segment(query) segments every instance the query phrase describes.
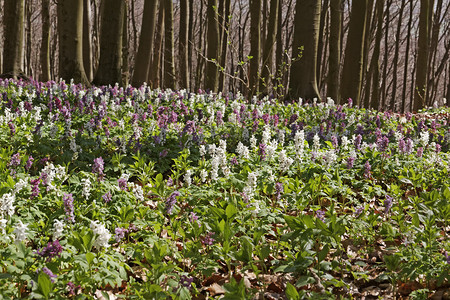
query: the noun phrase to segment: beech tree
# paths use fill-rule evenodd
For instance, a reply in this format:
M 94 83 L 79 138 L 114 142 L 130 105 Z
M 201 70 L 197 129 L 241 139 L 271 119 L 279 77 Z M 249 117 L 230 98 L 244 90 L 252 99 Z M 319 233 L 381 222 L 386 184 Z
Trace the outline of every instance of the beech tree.
M 48 81 L 51 79 L 50 66 L 50 0 L 42 0 L 41 3 L 42 25 L 42 35 L 40 51 L 40 59 L 41 73 L 40 80 L 44 81 Z
M 205 84 L 205 88 L 216 92 L 218 87 L 218 69 L 216 63 L 218 63 L 219 39 L 219 31 L 217 18 L 216 14 L 217 4 L 217 0 L 208 0 L 207 11 L 207 20 L 208 24 L 207 31 L 207 59 L 209 60 L 206 65 Z
M 165 1 L 164 6 L 165 11 L 164 24 L 165 35 L 164 36 L 164 76 L 163 87 L 172 89 L 176 88 L 175 61 L 174 63 L 174 33 L 173 10 L 173 2 L 169 1 L 161 0 Z
M 249 89 L 248 94 L 249 99 L 252 95 L 258 94 L 259 90 L 259 78 L 258 80 L 260 60 L 261 44 L 261 0 L 250 0 L 250 13 L 251 17 L 250 28 L 250 51 L 249 55 L 250 57 L 249 68 L 248 75 L 249 73 L 248 84 Z
M 24 29 L 23 25 L 24 17 L 24 0 L 17 0 L 15 1 L 4 1 L 4 13 L 3 17 L 4 25 L 4 35 L 3 58 L 3 76 L 16 78 L 22 75 L 22 67 L 24 51 L 24 41 L 23 43 Z

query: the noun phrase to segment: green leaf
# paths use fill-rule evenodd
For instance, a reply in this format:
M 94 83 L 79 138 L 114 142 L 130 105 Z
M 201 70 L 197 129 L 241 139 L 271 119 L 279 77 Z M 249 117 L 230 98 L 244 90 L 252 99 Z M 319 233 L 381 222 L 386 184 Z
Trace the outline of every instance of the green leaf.
M 233 216 L 237 214 L 237 210 L 235 206 L 234 205 L 230 203 L 226 208 L 226 215 L 228 220 L 232 219 Z
M 294 286 L 290 283 L 288 282 L 286 286 L 286 296 L 288 300 L 299 300 L 300 298 L 300 296 L 298 292 Z
M 42 272 L 41 272 L 38 277 L 38 286 L 43 295 L 46 299 L 48 299 L 51 291 L 52 289 L 52 283 L 48 275 Z
M 88 252 L 85 254 L 86 258 L 86 259 L 89 265 L 93 264 L 92 263 L 95 258 L 95 254 L 91 252 Z
M 321 251 L 317 254 L 318 258 L 319 261 L 323 261 L 326 257 L 329 252 L 330 248 L 329 250 L 329 246 L 330 245 L 326 244 Z

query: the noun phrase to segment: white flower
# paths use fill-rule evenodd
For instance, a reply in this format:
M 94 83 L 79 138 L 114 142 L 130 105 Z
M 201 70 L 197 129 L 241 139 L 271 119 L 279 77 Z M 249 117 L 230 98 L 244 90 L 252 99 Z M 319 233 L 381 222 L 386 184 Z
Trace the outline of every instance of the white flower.
M 82 195 L 87 199 L 89 198 L 91 189 L 91 183 L 89 179 L 88 178 L 84 178 L 81 180 L 82 184 Z
M 294 160 L 286 155 L 286 151 L 284 149 L 280 151 L 278 159 L 279 163 L 279 167 L 280 171 L 284 172 L 287 171 L 292 164 Z
M 5 193 L 0 199 L 0 216 L 6 216 L 4 215 L 11 216 L 14 214 L 15 207 L 14 205 L 15 199 L 15 195 L 10 193 Z
M 18 193 L 24 188 L 28 186 L 28 185 L 27 181 L 26 181 L 22 179 L 20 179 L 15 185 L 14 189 L 13 194 L 17 194 Z
M 55 240 L 61 238 L 63 234 L 64 225 L 63 221 L 55 219 L 53 225 L 53 239 Z
M 270 125 L 265 125 L 264 128 L 264 130 L 262 134 L 262 138 L 261 143 L 266 144 L 266 146 L 269 142 L 271 136 L 271 132 Z M 254 148 L 253 146 L 252 148 Z
M 6 225 L 8 221 L 5 219 L 1 218 L 0 221 L 0 228 L 1 234 L 5 234 L 6 232 Z
M 325 152 L 325 156 L 326 162 L 327 167 L 329 167 L 333 165 L 336 161 L 337 160 L 337 156 L 334 149 L 329 149 L 329 150 Z
M 104 224 L 102 224 L 97 221 L 91 221 L 90 227 L 93 232 L 96 236 L 96 238 L 93 244 L 93 245 L 97 248 L 106 247 L 104 248 L 110 247 L 108 243 L 111 237 L 111 233 L 105 228 Z
M 211 170 L 211 179 L 214 181 L 218 179 L 218 171 L 220 163 L 218 157 L 213 157 L 212 161 L 211 162 L 212 169 Z
M 185 182 L 188 188 L 190 186 L 192 182 L 191 177 L 191 171 L 189 168 L 184 175 L 184 177 L 183 177 Z
M 202 156 L 202 157 L 206 155 L 206 150 L 205 145 L 200 145 L 199 150 L 200 156 Z
M 19 220 L 17 225 L 13 232 L 15 235 L 15 240 L 18 244 L 19 243 L 23 241 L 27 238 L 28 227 L 28 224 L 23 224 L 21 220 Z
M 257 144 L 257 140 L 253 134 L 252 137 L 250 139 L 250 145 L 251 149 L 255 149 Z
M 315 134 L 314 138 L 313 139 L 313 149 L 314 149 L 313 151 L 317 152 L 320 148 L 320 136 L 319 138 L 318 134 Z
M 427 131 L 424 131 L 420 132 L 420 139 L 419 139 L 423 146 L 426 147 L 428 145 L 429 139 L 429 132 Z
M 142 187 L 139 185 L 134 185 L 133 191 L 135 196 L 137 200 L 142 201 L 144 200 L 144 193 Z
M 206 181 L 208 174 L 208 172 L 206 170 L 202 169 L 200 173 L 200 175 L 202 183 L 204 183 Z
M 285 131 L 283 130 L 279 130 L 278 133 L 278 141 L 281 146 L 283 146 L 285 141 Z
M 239 157 L 245 159 L 249 159 L 249 151 L 248 147 L 247 147 L 240 142 L 239 142 L 237 146 L 236 152 L 238 153 Z

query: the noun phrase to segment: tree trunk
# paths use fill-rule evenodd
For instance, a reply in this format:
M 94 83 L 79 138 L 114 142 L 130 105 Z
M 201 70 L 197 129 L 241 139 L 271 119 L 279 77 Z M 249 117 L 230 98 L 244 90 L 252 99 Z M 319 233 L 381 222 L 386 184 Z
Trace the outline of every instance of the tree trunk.
M 82 49 L 83 9 L 83 0 L 65 0 L 58 2 L 58 18 L 59 50 L 59 75 L 62 79 L 67 80 L 73 79 L 75 83 L 80 83 L 88 85 L 90 84 L 85 73 L 83 63 Z
M 325 26 L 328 15 L 329 0 L 324 0 L 323 5 L 321 11 L 320 19 L 319 32 L 317 61 L 317 80 L 318 84 L 319 84 L 322 77 L 321 74 L 322 74 L 322 70 L 324 67 L 324 65 L 322 65 L 322 58 L 324 51 L 326 56 L 326 50 L 324 46 L 324 41 L 326 33 L 324 36 L 324 34 Z
M 352 98 L 355 104 L 360 105 L 360 97 L 362 77 L 363 53 L 366 17 L 368 0 L 352 1 L 351 15 L 349 23 L 349 30 L 345 52 L 344 62 L 342 74 L 341 89 L 341 97 L 344 99 Z
M 26 0 L 25 4 L 26 26 L 26 31 L 25 50 L 24 70 L 25 74 L 30 77 L 34 77 L 31 58 L 32 54 L 32 38 L 33 32 L 32 21 L 33 7 L 31 2 Z
M 216 93 L 218 86 L 218 69 L 216 65 L 218 61 L 219 41 L 219 31 L 215 8 L 217 8 L 217 0 L 208 0 L 207 13 L 207 20 L 208 24 L 207 29 L 207 59 L 212 61 L 207 61 L 206 65 L 205 82 L 205 88 L 210 90 Z
M 412 0 L 410 3 L 410 11 L 408 23 L 407 28 L 406 47 L 405 52 L 405 59 L 404 68 L 403 79 L 402 100 L 402 113 L 406 113 L 406 97 L 407 83 L 408 73 L 409 55 L 410 49 L 411 35 L 411 31 L 413 19 L 414 4 Z
M 388 75 L 389 53 L 389 46 L 388 48 L 389 42 L 389 27 L 391 21 L 390 18 L 390 10 L 392 4 L 392 0 L 388 0 L 387 3 L 385 13 L 386 17 L 385 24 L 384 45 L 385 43 L 384 50 L 384 57 L 383 70 L 381 90 L 381 107 L 385 108 L 387 105 L 386 101 L 388 88 L 387 89 Z
M 123 86 L 127 86 L 129 83 L 129 52 L 130 46 L 129 42 L 128 17 L 128 2 L 125 1 L 124 4 L 123 14 L 122 31 L 122 55 L 121 60 L 122 58 L 121 71 L 121 81 L 120 81 Z
M 448 79 L 447 85 L 446 98 L 446 105 L 450 107 L 450 65 L 447 65 L 448 77 L 447 75 Z
M 192 72 L 189 72 L 189 81 L 190 85 L 189 88 L 193 88 L 193 78 L 192 74 L 193 66 L 193 57 L 194 50 L 193 52 L 195 40 L 194 33 L 194 16 L 194 0 L 189 0 L 189 18 L 188 39 L 188 69 Z
M 249 70 L 249 80 L 248 85 L 249 89 L 247 95 L 249 99 L 254 95 L 257 95 L 259 92 L 259 82 L 258 78 L 260 61 L 261 43 L 261 0 L 251 0 L 250 3 L 250 50 L 249 57 L 250 55 Z
M 180 15 L 179 38 L 179 46 L 178 50 L 179 56 L 180 80 L 181 88 L 189 89 L 190 84 L 189 83 L 189 76 L 190 72 L 188 60 L 188 46 L 189 42 L 188 40 L 189 18 L 193 16 L 189 15 L 189 0 L 180 0 Z
M 116 83 L 122 84 L 122 46 L 124 14 L 125 5 L 124 0 L 104 0 L 104 6 L 102 11 L 101 24 L 99 65 L 93 82 L 97 85 L 113 85 Z
M 50 5 L 49 0 L 42 0 L 41 3 L 42 27 L 41 26 L 42 32 L 42 36 L 40 52 L 41 77 L 40 80 L 46 82 L 51 79 L 50 68 Z
M 416 76 L 415 91 L 413 111 L 417 111 L 425 107 L 426 101 L 427 80 L 428 66 L 429 44 L 429 10 L 433 8 L 430 5 L 430 0 L 421 0 L 419 20 L 419 26 L 418 49 L 418 55 L 416 65 Z
M 24 53 L 23 48 L 23 39 L 24 29 L 23 25 L 24 15 L 24 0 L 18 0 L 14 1 L 4 1 L 4 13 L 3 17 L 4 27 L 3 64 L 3 76 L 16 78 L 22 74 L 22 65 Z
M 372 90 L 371 97 L 370 108 L 374 109 L 378 109 L 380 102 L 380 88 L 379 84 L 380 76 L 380 65 L 379 61 L 380 53 L 380 48 L 383 32 L 383 14 L 384 0 L 377 0 L 376 7 L 377 24 L 377 28 L 375 38 L 374 50 L 373 51 L 372 58 L 370 66 L 369 76 L 372 76 Z
M 230 24 L 230 18 L 231 0 L 225 0 L 224 12 L 223 19 L 224 19 L 221 37 L 221 41 L 220 62 L 220 66 L 226 70 L 227 68 L 226 64 L 227 64 L 228 39 Z M 219 72 L 219 90 L 223 92 L 225 84 L 225 79 L 224 72 Z
M 395 111 L 395 104 L 397 97 L 397 92 L 396 94 L 397 88 L 397 78 L 398 66 L 399 54 L 400 42 L 401 32 L 403 20 L 403 15 L 404 9 L 406 5 L 406 2 L 402 1 L 400 5 L 400 9 L 398 19 L 395 48 L 394 52 L 393 69 L 393 75 L 392 86 L 393 84 L 391 99 L 389 108 Z
M 165 11 L 164 26 L 165 30 L 164 57 L 164 83 L 163 85 L 165 88 L 176 89 L 176 76 L 175 72 L 174 51 L 174 29 L 173 6 L 173 1 L 165 1 L 164 7 Z
M 91 28 L 90 24 L 91 24 L 91 0 L 83 0 L 83 60 L 85 72 L 88 79 L 90 82 L 93 78 L 93 66 L 92 49 Z
M 328 96 L 335 100 L 339 105 L 340 101 L 339 92 L 339 87 L 341 56 L 341 35 L 342 27 L 341 29 L 342 8 L 343 0 L 331 0 L 330 7 L 330 15 L 331 19 L 330 30 L 329 58 L 328 87 L 327 85 L 328 92 Z
M 283 0 L 279 0 L 278 10 L 277 31 L 276 41 L 275 66 L 275 76 L 276 80 L 274 84 L 277 97 L 280 97 L 282 93 L 282 89 L 281 84 L 282 86 L 283 62 L 283 54 L 284 52 L 282 34 L 283 30 L 282 29 L 283 22 L 282 18 L 282 14 Z
M 367 10 L 364 42 L 363 51 L 363 59 L 361 87 L 361 93 L 360 97 L 361 107 L 365 107 L 366 101 L 365 95 L 370 94 L 370 87 L 369 83 L 370 79 L 368 79 L 369 71 L 370 67 L 369 58 L 369 54 L 372 42 L 374 38 L 373 28 L 375 28 L 376 16 L 373 16 L 373 12 L 374 0 L 369 0 L 368 3 Z
M 273 51 L 276 39 L 278 19 L 278 14 L 279 0 L 272 0 L 270 3 L 270 10 L 268 24 L 267 39 L 266 37 L 263 53 L 263 60 L 261 76 L 261 81 L 260 85 L 264 91 L 264 94 L 270 94 L 271 88 L 271 83 L 273 76 L 272 66 L 273 64 Z
M 132 85 L 136 87 L 140 86 L 144 82 L 148 80 L 150 61 L 151 61 L 153 45 L 154 41 L 153 36 L 154 36 L 156 15 L 156 8 L 157 0 L 147 0 L 144 4 L 144 8 L 138 49 L 136 58 L 134 71 L 132 81 Z
M 294 31 L 292 54 L 293 62 L 291 66 L 290 81 L 290 90 L 289 94 L 291 99 L 295 99 L 301 97 L 308 99 L 316 98 L 320 99 L 320 96 L 317 85 L 317 60 L 318 38 L 320 22 L 321 0 L 307 0 L 303 1 L 297 1 L 295 14 Z
M 159 1 L 159 6 L 158 19 L 156 28 L 157 28 L 155 36 L 155 44 L 153 56 L 151 66 L 149 69 L 149 75 L 150 86 L 153 88 L 161 87 L 162 69 L 161 71 L 162 63 L 161 65 L 162 57 L 162 52 L 164 32 L 164 18 L 165 20 L 164 0 Z

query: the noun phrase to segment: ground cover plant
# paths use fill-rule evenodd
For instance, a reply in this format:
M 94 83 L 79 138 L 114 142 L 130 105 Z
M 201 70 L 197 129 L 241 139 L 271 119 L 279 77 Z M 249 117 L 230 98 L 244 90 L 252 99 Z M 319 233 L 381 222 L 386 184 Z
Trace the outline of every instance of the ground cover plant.
M 92 87 L 88 89 L 69 83 L 48 83 L 1 80 L 0 88 L 0 298 L 85 299 L 100 298 L 153 299 L 204 299 L 208 298 L 237 299 L 267 298 L 274 299 L 389 297 L 424 299 L 432 295 L 443 298 L 449 286 L 450 144 L 449 109 L 430 109 L 417 114 L 382 113 L 352 107 L 352 102 L 337 106 L 330 99 L 325 103 L 295 101 L 286 103 L 271 98 L 247 100 L 240 95 L 230 95 L 153 90 L 147 88 Z

